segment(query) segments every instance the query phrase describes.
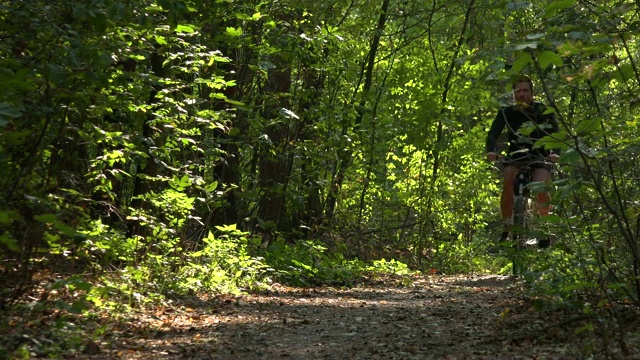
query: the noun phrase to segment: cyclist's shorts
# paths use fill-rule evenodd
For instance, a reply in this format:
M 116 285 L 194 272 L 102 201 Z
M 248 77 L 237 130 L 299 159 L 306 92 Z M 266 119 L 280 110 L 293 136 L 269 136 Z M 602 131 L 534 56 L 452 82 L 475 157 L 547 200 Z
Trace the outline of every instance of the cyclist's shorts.
M 540 156 L 521 156 L 519 157 L 506 157 L 503 163 L 506 166 L 517 166 L 515 167 L 529 166 L 534 169 L 541 168 L 552 171 L 554 167 L 552 163 L 547 160 L 543 160 Z

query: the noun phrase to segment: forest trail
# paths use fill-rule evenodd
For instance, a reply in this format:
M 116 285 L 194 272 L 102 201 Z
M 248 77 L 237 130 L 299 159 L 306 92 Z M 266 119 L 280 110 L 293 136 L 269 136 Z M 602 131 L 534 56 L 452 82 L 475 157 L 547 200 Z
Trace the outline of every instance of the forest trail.
M 304 289 L 273 285 L 269 291 L 244 296 L 191 301 L 172 308 L 159 308 L 153 314 L 143 313 L 111 329 L 91 358 L 150 359 L 459 359 L 586 359 L 596 346 L 597 338 L 575 334 L 581 320 L 562 311 L 536 310 L 534 301 L 523 296 L 522 283 L 505 276 L 453 276 L 435 275 L 411 279 L 411 284 L 390 284 L 390 280 L 345 289 L 326 287 Z M 608 353 L 615 358 L 630 358 Z

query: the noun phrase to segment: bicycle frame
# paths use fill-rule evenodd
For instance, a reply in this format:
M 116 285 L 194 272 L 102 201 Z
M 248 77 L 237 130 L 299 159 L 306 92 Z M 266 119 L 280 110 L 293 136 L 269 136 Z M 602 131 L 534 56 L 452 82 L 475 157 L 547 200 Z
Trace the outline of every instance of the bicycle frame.
M 515 243 L 513 247 L 513 256 L 512 260 L 513 274 L 516 275 L 522 272 L 524 268 L 523 263 L 523 257 L 521 251 L 524 237 L 531 226 L 533 215 L 533 200 L 530 196 L 530 191 L 527 186 L 532 180 L 533 165 L 529 164 L 520 167 L 514 181 L 514 199 L 511 223 L 513 232 L 513 239 Z
M 530 213 L 532 199 L 530 196 L 530 191 L 527 185 L 532 182 L 532 173 L 533 169 L 531 165 L 530 165 L 520 167 L 520 168 L 514 180 L 514 207 L 512 217 L 512 225 L 519 226 L 525 228 L 527 224 L 527 220 L 530 220 L 531 216 L 531 211 Z

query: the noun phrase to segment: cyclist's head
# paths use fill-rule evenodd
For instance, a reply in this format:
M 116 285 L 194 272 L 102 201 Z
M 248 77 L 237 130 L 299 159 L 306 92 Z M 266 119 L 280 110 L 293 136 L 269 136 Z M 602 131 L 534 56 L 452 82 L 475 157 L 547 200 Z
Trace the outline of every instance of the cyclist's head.
M 512 86 L 512 90 L 515 102 L 517 103 L 530 104 L 533 102 L 533 86 L 532 82 L 530 78 L 526 76 L 519 76 L 513 81 Z
M 532 94 L 533 92 L 533 84 L 531 78 L 525 75 L 521 75 L 516 77 L 515 77 L 512 82 L 512 90 L 515 90 L 517 85 L 520 83 L 527 83 Z

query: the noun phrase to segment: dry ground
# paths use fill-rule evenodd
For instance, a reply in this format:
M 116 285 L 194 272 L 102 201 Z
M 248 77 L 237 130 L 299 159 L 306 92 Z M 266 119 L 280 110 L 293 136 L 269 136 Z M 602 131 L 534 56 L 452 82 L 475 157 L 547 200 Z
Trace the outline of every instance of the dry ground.
M 139 313 L 116 325 L 111 324 L 99 342 L 88 341 L 83 357 L 95 359 L 414 359 L 636 359 L 634 342 L 627 339 L 628 355 L 622 355 L 613 336 L 606 336 L 595 331 L 577 332 L 586 322 L 583 316 L 562 310 L 535 310 L 532 301 L 523 296 L 522 283 L 508 277 L 498 276 L 434 276 L 405 279 L 402 286 L 391 280 L 379 281 L 346 289 L 327 287 L 304 289 L 273 285 L 270 291 L 236 297 L 208 299 L 193 299 L 171 308 L 167 307 Z

